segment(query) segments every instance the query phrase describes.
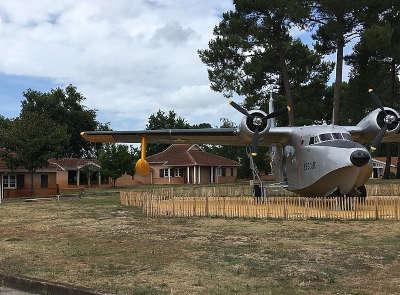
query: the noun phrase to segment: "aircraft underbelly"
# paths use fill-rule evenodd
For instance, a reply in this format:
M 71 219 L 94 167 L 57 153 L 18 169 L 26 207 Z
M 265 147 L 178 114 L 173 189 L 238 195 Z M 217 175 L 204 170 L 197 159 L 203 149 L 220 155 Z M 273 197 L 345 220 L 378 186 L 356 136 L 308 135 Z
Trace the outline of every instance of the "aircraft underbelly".
M 357 167 L 352 164 L 350 160 L 350 156 L 354 149 L 322 148 L 313 147 L 312 149 L 305 149 L 299 153 L 296 160 L 298 164 L 295 169 L 291 169 L 291 173 L 288 177 L 288 189 L 302 195 L 315 196 L 323 196 L 331 194 L 338 189 L 341 193 L 345 194 L 362 185 L 369 179 L 372 171 L 372 167 L 370 163 L 361 167 Z

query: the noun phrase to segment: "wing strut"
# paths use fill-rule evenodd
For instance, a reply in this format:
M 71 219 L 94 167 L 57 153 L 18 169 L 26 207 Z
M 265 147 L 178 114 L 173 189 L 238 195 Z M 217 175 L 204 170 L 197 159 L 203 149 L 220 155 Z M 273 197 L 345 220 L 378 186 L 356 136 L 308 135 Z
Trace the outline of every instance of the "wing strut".
M 250 164 L 250 168 L 252 172 L 252 176 L 253 178 L 250 185 L 252 186 L 253 195 L 256 199 L 257 203 L 265 201 L 267 196 L 267 191 L 260 177 L 259 172 L 259 171 L 255 162 L 254 163 L 254 158 L 252 154 L 252 148 L 246 147 L 246 152 L 249 158 Z

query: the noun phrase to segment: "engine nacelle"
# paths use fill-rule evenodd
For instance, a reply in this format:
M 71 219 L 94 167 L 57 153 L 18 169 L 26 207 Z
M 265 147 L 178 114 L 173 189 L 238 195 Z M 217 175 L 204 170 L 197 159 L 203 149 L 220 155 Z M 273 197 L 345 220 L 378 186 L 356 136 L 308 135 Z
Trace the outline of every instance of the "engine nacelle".
M 356 125 L 361 128 L 365 133 L 368 138 L 368 140 L 372 140 L 376 135 L 385 125 L 385 120 L 387 121 L 388 125 L 387 133 L 395 133 L 399 131 L 400 127 L 400 122 L 396 122 L 395 119 L 399 118 L 400 116 L 398 112 L 392 108 L 384 107 L 386 114 L 380 109 L 376 109 L 370 113 Z
M 244 117 L 240 125 L 240 134 L 244 139 L 245 141 L 250 142 L 252 141 L 252 138 L 255 131 L 258 125 L 258 128 L 260 136 L 260 142 L 262 142 L 262 135 L 266 133 L 267 133 L 271 126 L 271 124 L 270 120 L 262 120 L 267 114 L 264 112 L 260 110 L 252 110 L 248 112 L 251 114 L 256 117 L 254 118 L 248 117 Z

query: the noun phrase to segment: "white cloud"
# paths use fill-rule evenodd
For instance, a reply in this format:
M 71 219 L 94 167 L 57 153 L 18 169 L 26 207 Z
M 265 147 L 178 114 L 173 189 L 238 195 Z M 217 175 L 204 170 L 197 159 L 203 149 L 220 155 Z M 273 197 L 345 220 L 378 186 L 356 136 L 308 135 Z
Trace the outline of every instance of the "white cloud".
M 105 0 L 61 1 L 42 0 L 34 1 L 15 0 L 0 2 L 0 39 L 5 46 L 0 46 L 0 72 L 8 74 L 50 78 L 61 86 L 71 82 L 88 98 L 87 102 L 88 106 L 98 109 L 101 118 L 110 120 L 114 128 L 143 128 L 147 117 L 159 109 L 174 109 L 192 122 L 209 122 L 217 125 L 220 117 L 231 117 L 237 121 L 241 117 L 226 104 L 226 99 L 220 94 L 210 91 L 206 68 L 198 58 L 197 49 L 206 48 L 209 40 L 222 12 L 232 8 L 231 0 L 215 1 L 195 1 L 153 0 L 131 1 L 126 0 L 112 1 Z

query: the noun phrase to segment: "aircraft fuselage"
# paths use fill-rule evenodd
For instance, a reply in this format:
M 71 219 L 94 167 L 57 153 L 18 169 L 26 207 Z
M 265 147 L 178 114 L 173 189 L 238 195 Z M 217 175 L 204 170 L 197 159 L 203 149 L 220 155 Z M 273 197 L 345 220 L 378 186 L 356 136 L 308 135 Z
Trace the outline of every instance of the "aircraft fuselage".
M 372 172 L 371 156 L 367 149 L 362 145 L 352 140 L 350 135 L 345 128 L 339 126 L 325 125 L 313 126 L 296 127 L 296 131 L 291 144 L 284 146 L 282 159 L 283 177 L 287 182 L 287 189 L 301 195 L 312 196 L 326 196 L 336 192 L 342 194 L 349 194 L 355 189 L 365 184 L 369 178 Z

